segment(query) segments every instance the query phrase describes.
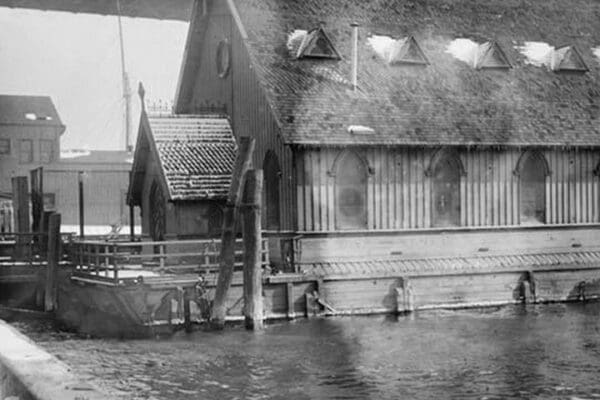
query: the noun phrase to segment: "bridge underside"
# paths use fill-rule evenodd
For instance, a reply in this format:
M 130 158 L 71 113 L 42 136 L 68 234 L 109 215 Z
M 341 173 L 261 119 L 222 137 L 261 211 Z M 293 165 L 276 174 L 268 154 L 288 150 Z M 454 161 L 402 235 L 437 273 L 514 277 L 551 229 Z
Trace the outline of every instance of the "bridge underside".
M 34 9 L 48 11 L 61 11 L 77 13 L 86 13 L 106 15 L 117 15 L 117 9 L 116 0 L 0 0 L 0 7 L 4 7 Z M 193 0 L 121 0 L 122 16 L 188 21 L 190 18 Z

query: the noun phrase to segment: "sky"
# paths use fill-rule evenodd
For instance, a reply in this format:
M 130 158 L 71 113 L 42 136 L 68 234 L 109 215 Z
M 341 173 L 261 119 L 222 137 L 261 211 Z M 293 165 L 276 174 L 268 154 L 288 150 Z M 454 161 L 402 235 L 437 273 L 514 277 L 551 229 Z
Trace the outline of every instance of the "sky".
M 100 15 L 4 8 L 0 7 L 0 94 L 46 95 L 51 97 L 66 128 L 61 140 L 61 149 L 120 150 L 125 149 L 124 128 L 124 101 L 122 95 L 122 81 L 117 17 Z M 137 93 L 138 82 L 142 81 L 146 91 L 146 102 L 159 101 L 173 102 L 187 32 L 188 22 L 122 17 L 126 65 L 132 88 L 132 131 L 135 139 L 140 115 L 140 102 Z

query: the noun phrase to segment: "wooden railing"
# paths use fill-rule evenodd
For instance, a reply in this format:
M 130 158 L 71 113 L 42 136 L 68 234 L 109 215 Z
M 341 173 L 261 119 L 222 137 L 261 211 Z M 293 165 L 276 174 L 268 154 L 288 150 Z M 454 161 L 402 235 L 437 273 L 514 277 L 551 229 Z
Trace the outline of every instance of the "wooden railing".
M 0 261 L 7 262 L 19 261 L 31 264 L 44 264 L 47 260 L 48 234 L 43 232 L 31 232 L 27 233 L 0 233 Z M 61 233 L 62 253 L 68 253 L 72 242 L 72 233 Z
M 118 241 L 80 240 L 74 239 L 70 248 L 70 257 L 76 268 L 76 273 L 91 275 L 104 279 L 110 280 L 117 284 L 126 278 L 122 271 L 150 271 L 160 273 L 205 273 L 218 271 L 219 267 L 220 240 L 191 240 L 126 242 Z M 242 268 L 243 245 L 242 240 L 237 239 L 235 249 L 235 268 Z M 263 266 L 269 266 L 268 245 L 267 240 L 263 238 L 261 252 Z M 135 273 L 126 275 L 135 277 Z

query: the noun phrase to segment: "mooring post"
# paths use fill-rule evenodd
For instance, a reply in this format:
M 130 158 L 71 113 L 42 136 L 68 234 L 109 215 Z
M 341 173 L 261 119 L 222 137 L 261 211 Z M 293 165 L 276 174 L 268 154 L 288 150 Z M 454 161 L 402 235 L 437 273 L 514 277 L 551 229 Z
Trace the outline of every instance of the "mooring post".
M 45 298 L 45 311 L 52 311 L 56 309 L 57 303 L 57 298 L 58 268 L 60 257 L 61 247 L 60 243 L 61 239 L 60 231 L 61 219 L 61 215 L 58 213 L 52 213 L 49 218 L 48 251 L 48 255 L 46 275 Z
M 12 196 L 14 212 L 15 226 L 15 230 L 17 234 L 14 255 L 16 259 L 24 259 L 27 252 L 27 248 L 29 240 L 30 239 L 27 234 L 30 230 L 28 184 L 28 178 L 23 176 L 12 177 Z
M 223 329 L 225 324 L 225 317 L 226 313 L 225 302 L 227 294 L 229 288 L 233 277 L 236 223 L 238 217 L 245 177 L 247 171 L 249 170 L 255 142 L 253 138 L 247 137 L 241 137 L 232 175 L 232 179 L 227 199 L 223 220 L 223 226 L 221 236 L 221 245 L 219 263 L 219 272 L 211 314 L 210 321 L 213 329 Z
M 246 181 L 243 202 L 243 238 L 244 260 L 243 264 L 244 272 L 244 307 L 245 325 L 246 329 L 255 330 L 262 329 L 263 325 L 262 277 L 262 246 L 261 223 L 261 201 L 263 177 L 263 170 L 249 170 L 246 175 Z
M 84 185 L 83 180 L 84 172 L 79 170 L 78 175 L 78 194 L 79 216 L 79 223 L 80 237 L 84 239 Z

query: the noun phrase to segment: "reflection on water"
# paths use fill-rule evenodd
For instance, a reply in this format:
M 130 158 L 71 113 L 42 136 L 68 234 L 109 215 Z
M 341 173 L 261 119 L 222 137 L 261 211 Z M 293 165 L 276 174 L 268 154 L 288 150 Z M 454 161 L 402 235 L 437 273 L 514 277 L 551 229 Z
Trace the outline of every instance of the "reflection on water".
M 28 332 L 43 346 L 100 385 L 117 389 L 126 399 L 446 399 L 491 399 L 524 398 L 555 399 L 600 398 L 600 334 L 600 302 L 591 304 L 522 306 L 477 310 L 422 312 L 407 317 L 343 317 L 287 322 L 268 326 L 264 332 L 252 333 L 237 327 L 216 333 L 198 332 L 188 335 L 181 333 L 170 339 L 133 341 L 66 339 L 52 335 Z

